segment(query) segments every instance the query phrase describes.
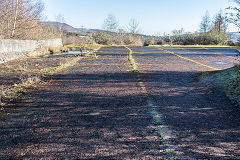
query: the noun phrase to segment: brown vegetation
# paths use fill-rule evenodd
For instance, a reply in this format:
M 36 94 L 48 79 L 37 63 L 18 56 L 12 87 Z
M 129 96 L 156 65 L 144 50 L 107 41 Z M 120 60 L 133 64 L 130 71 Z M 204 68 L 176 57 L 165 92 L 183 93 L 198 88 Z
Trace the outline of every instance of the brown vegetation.
M 227 33 L 227 20 L 225 16 L 223 15 L 222 11 L 218 11 L 220 12 L 217 14 L 213 20 L 211 20 L 208 12 L 204 15 L 200 24 L 200 32 L 190 33 L 186 33 L 185 34 L 184 29 L 177 30 L 173 30 L 171 35 L 164 36 L 162 39 L 162 43 L 166 43 L 172 45 L 233 45 L 233 42 L 230 41 L 230 37 Z
M 63 70 L 76 64 L 81 60 L 85 58 L 89 59 L 90 58 L 98 58 L 94 53 L 89 53 L 82 55 L 58 55 L 60 56 L 53 55 L 38 57 L 28 58 L 24 58 L 11 61 L 0 65 L 0 106 L 3 106 L 9 103 L 13 102 L 22 98 L 22 96 L 29 92 L 29 90 L 32 91 L 36 90 L 41 84 L 45 83 L 45 77 L 55 74 Z
M 0 38 L 3 39 L 29 39 L 27 40 L 34 39 L 43 39 L 54 38 L 58 37 L 58 31 L 52 28 L 47 28 L 43 26 L 40 22 L 44 6 L 41 0 L 0 0 Z
M 90 45 L 96 44 L 96 43 L 93 38 L 93 37 L 89 35 L 85 36 L 81 36 L 77 34 L 69 33 L 68 33 L 64 35 L 63 38 L 63 44 L 66 45 L 76 44 L 81 45 L 89 44 Z
M 143 45 L 144 41 L 144 39 L 140 36 L 136 34 L 121 33 L 105 32 L 100 32 L 92 35 L 93 38 L 96 43 L 104 45 Z
M 46 47 L 37 49 L 33 51 L 27 53 L 26 56 L 29 57 L 35 57 L 44 55 L 48 55 L 56 53 L 68 52 L 70 50 L 66 47 L 60 46 L 56 47 Z

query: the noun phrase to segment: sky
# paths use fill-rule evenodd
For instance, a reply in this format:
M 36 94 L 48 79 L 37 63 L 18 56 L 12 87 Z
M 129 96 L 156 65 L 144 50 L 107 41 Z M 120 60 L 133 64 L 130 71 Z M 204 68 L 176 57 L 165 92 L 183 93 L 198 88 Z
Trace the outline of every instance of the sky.
M 45 4 L 45 19 L 49 21 L 55 21 L 55 17 L 60 14 L 63 15 L 66 23 L 74 27 L 78 28 L 85 27 L 83 28 L 101 29 L 105 20 L 109 14 L 114 15 L 119 21 L 121 27 L 126 28 L 131 18 L 133 18 L 137 20 L 141 29 L 144 34 L 157 35 L 170 34 L 172 30 L 184 28 L 185 32 L 194 32 L 199 30 L 199 26 L 203 16 L 204 16 L 207 10 L 210 14 L 211 18 L 212 18 L 221 10 L 226 13 L 226 8 L 234 4 L 228 0 L 42 0 Z M 238 29 L 232 25 L 229 26 L 229 31 L 238 31 Z

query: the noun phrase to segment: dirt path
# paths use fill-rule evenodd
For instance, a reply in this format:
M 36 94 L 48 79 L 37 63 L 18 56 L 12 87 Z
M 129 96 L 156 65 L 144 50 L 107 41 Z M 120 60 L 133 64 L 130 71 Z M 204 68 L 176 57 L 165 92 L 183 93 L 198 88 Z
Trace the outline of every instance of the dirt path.
M 33 95 L 23 103 L 16 105 L 15 113 L 11 112 L 8 119 L 0 121 L 0 159 L 240 159 L 240 115 L 239 110 L 232 106 L 226 98 L 216 93 L 209 93 L 206 88 L 194 81 L 193 76 L 196 72 L 210 70 L 205 67 L 152 47 L 131 47 L 132 52 L 142 52 L 132 55 L 140 73 L 133 73 L 128 58 L 128 49 L 124 47 L 105 47 L 98 51 L 99 59 L 81 60 L 78 65 L 54 77 L 50 85 L 43 86 L 41 91 Z

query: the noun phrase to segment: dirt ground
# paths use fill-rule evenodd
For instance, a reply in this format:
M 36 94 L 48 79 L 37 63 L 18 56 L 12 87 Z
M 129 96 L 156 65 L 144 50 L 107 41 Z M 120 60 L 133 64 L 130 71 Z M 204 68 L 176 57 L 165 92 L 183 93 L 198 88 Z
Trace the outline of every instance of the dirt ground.
M 204 86 L 198 83 L 194 78 L 197 73 L 204 71 L 210 71 L 212 69 L 162 51 L 159 52 L 157 48 L 149 48 L 145 49 L 137 47 L 131 49 L 137 53 L 134 56 L 143 80 L 149 93 L 153 98 L 158 111 L 162 115 L 165 125 L 169 127 L 172 131 L 174 135 L 172 142 L 186 155 L 195 159 L 240 159 L 240 133 L 239 121 L 240 115 L 240 109 L 230 104 L 232 103 L 223 95 L 216 91 L 210 91 Z M 179 55 L 201 63 L 217 69 L 232 67 L 234 64 L 234 54 L 236 51 L 228 48 L 224 49 L 214 48 L 215 50 L 209 52 L 209 50 L 198 48 L 190 48 L 190 54 L 187 49 L 169 48 L 162 48 L 165 50 L 177 53 Z M 226 65 L 220 65 L 212 64 L 211 62 L 228 62 Z
M 23 82 L 24 81 L 29 77 L 38 77 L 44 81 L 45 79 L 49 80 L 51 76 L 50 75 L 57 71 L 58 68 L 65 65 L 70 62 L 77 58 L 89 58 L 83 55 L 72 55 L 61 53 L 59 54 L 42 56 L 40 57 L 36 57 L 28 58 L 26 57 L 10 61 L 9 62 L 0 64 L 0 94 L 5 91 L 13 87 L 14 84 L 18 84 Z M 20 99 L 19 97 L 15 97 L 12 99 L 6 99 L 8 100 L 3 99 L 3 100 L 7 105 L 11 105 L 12 102 L 19 101 Z
M 6 117 L 0 121 L 0 159 L 240 159 L 240 113 L 239 108 L 234 107 L 227 98 L 217 92 L 209 92 L 208 88 L 196 81 L 193 77 L 199 72 L 212 70 L 208 66 L 221 69 L 233 66 L 234 62 L 231 57 L 235 53 L 234 49 L 224 48 L 226 49 L 211 48 L 205 49 L 199 48 L 135 47 L 130 47 L 139 72 L 133 72 L 128 59 L 129 50 L 124 47 L 104 47 L 96 53 L 99 57 L 98 59 L 87 59 L 79 61 L 77 65 L 51 77 L 51 82 L 41 86 L 39 91 L 30 95 L 23 101 L 1 111 Z M 53 65 L 60 60 L 53 61 L 47 58 L 45 59 L 34 59 L 30 66 L 37 64 L 41 67 L 45 62 Z M 2 66 L 1 76 L 6 78 L 5 84 L 13 77 L 4 76 L 4 70 L 8 70 L 7 66 Z M 224 62 L 224 64 L 216 63 L 212 62 Z

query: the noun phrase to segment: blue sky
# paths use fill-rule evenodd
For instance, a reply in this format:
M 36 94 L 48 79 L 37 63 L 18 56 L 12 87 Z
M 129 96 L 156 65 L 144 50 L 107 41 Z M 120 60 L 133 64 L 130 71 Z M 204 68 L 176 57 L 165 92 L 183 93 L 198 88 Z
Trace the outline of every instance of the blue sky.
M 55 19 L 56 15 L 63 14 L 67 23 L 75 27 L 79 27 L 83 26 L 86 28 L 101 28 L 105 18 L 110 14 L 112 14 L 119 19 L 121 26 L 126 27 L 130 19 L 133 18 L 137 19 L 139 22 L 143 33 L 148 34 L 161 35 L 171 33 L 172 30 L 184 28 L 186 32 L 187 31 L 193 32 L 199 30 L 199 25 L 203 15 L 205 14 L 206 10 L 208 10 L 212 18 L 221 8 L 223 12 L 226 8 L 232 4 L 229 0 L 43 0 L 45 4 L 45 11 L 46 19 L 51 21 Z M 236 31 L 238 30 L 230 25 L 230 31 Z

